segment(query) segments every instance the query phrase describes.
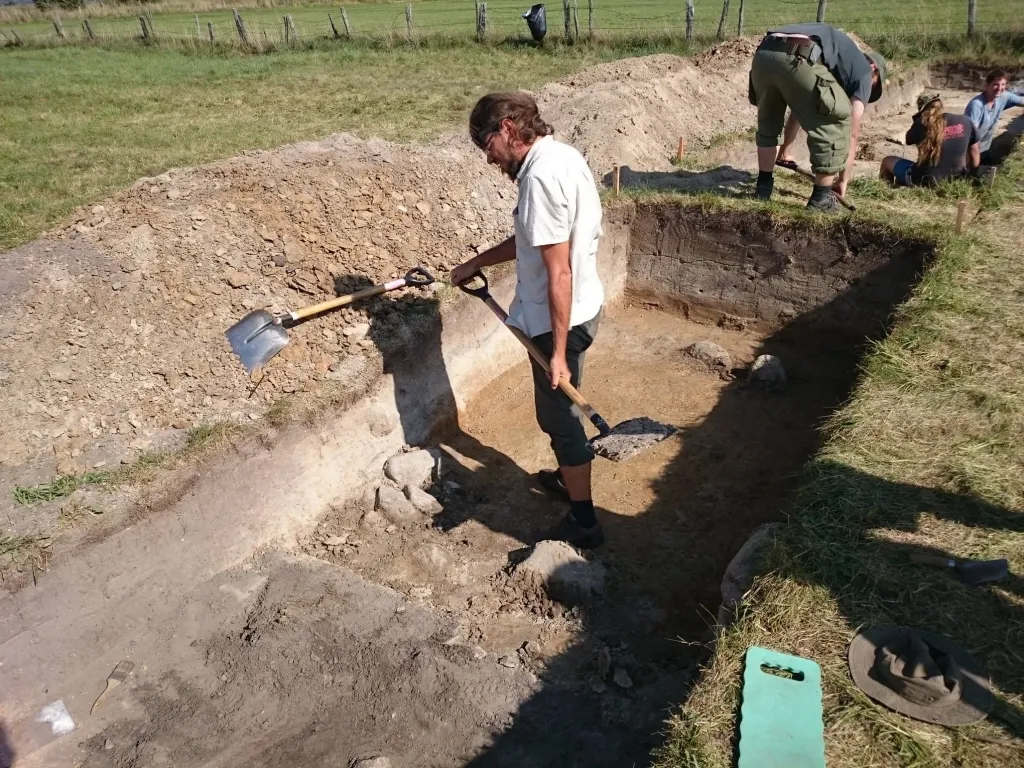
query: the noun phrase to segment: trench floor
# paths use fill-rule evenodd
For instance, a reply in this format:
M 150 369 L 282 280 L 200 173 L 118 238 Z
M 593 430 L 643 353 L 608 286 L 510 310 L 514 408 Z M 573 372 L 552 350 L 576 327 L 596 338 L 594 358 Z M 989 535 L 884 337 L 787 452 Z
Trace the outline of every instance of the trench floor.
M 601 597 L 569 610 L 524 595 L 509 584 L 508 573 L 532 543 L 567 507 L 538 488 L 532 474 L 552 464 L 547 439 L 535 423 L 529 367 L 525 361 L 488 385 L 437 444 L 445 453 L 442 477 L 431 491 L 445 507 L 427 530 L 371 532 L 358 524 L 365 505 L 335 511 L 322 522 L 309 553 L 354 569 L 366 578 L 428 602 L 449 618 L 449 643 L 470 646 L 496 662 L 523 666 L 539 678 L 538 688 L 518 708 L 511 725 L 473 765 L 643 765 L 668 708 L 684 698 L 719 606 L 719 583 L 729 561 L 758 524 L 780 519 L 799 470 L 819 445 L 817 427 L 849 390 L 857 355 L 826 337 L 780 341 L 762 333 L 697 324 L 652 305 L 634 301 L 612 311 L 602 324 L 586 363 L 582 390 L 610 424 L 642 414 L 679 427 L 677 435 L 622 464 L 600 459 L 594 464 L 594 495 L 607 544 L 585 556 L 606 568 L 606 587 Z M 743 369 L 765 350 L 782 358 L 789 382 L 781 392 L 747 387 L 743 375 L 729 376 L 707 369 L 682 352 L 691 343 L 706 338 L 729 351 L 734 369 Z M 318 541 L 348 531 L 358 545 L 329 553 Z M 625 671 L 629 687 L 615 683 L 618 669 Z M 567 745 L 566 733 L 590 734 Z

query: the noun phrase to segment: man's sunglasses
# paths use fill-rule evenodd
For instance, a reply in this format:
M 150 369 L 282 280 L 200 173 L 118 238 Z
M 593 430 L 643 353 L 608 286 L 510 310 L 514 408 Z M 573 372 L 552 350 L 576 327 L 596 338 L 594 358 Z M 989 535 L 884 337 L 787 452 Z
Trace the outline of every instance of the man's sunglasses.
M 486 150 L 490 137 L 499 129 L 493 124 L 489 124 L 485 127 L 475 132 L 471 132 L 471 137 L 474 144 L 481 150 Z

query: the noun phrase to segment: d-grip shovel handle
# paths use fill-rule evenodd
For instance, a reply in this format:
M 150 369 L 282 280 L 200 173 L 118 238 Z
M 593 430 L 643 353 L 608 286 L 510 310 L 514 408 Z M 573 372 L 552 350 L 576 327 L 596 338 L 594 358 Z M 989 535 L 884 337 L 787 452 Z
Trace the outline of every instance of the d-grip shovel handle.
M 550 373 L 550 361 L 528 336 L 517 327 L 507 324 L 508 315 L 489 293 L 487 279 L 479 270 L 457 286 L 462 290 L 482 300 L 508 329 L 515 335 L 546 373 Z M 562 376 L 559 380 L 559 387 L 586 416 L 599 431 L 602 437 L 610 434 L 611 430 L 605 421 L 570 382 Z M 483 283 L 481 287 L 471 287 L 467 284 L 478 279 Z
M 289 319 L 293 322 L 304 319 L 328 310 L 347 305 L 360 299 L 376 295 L 407 286 L 421 287 L 433 283 L 435 279 L 425 268 L 418 266 L 409 270 L 404 277 L 350 294 L 297 310 L 289 313 Z

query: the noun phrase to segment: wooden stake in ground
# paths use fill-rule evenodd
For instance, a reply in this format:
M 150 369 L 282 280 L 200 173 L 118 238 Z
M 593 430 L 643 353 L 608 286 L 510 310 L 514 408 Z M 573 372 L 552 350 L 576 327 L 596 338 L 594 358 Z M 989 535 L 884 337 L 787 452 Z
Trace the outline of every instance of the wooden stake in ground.
M 613 187 L 615 195 L 618 196 L 620 192 L 620 168 L 618 164 L 615 164 L 613 170 Z
M 957 211 L 955 231 L 958 236 L 962 233 L 964 216 L 966 212 L 967 201 L 962 199 L 957 203 Z
M 59 17 L 58 17 L 53 20 L 53 24 L 57 34 L 62 40 L 66 39 L 62 23 Z
M 200 19 L 197 13 L 195 16 L 195 34 L 197 38 L 201 37 L 201 30 Z
M 212 22 L 208 22 L 207 25 L 209 37 L 209 40 L 211 44 L 215 42 L 214 28 Z
M 407 3 L 405 7 L 405 12 L 407 35 L 407 40 L 412 41 L 412 7 L 411 3 Z
M 677 161 L 681 161 L 684 155 L 685 147 L 685 138 L 682 136 L 680 136 L 678 146 L 677 156 L 676 157 Z
M 827 0 L 818 0 L 818 4 L 816 20 L 819 23 L 824 23 L 825 19 L 827 4 Z
M 88 18 L 83 21 L 83 26 L 90 40 L 96 40 Z
M 686 40 L 687 44 L 692 44 L 694 33 L 694 0 L 686 0 Z
M 346 37 L 350 39 L 352 36 L 352 31 L 350 23 L 347 14 L 346 10 L 343 6 L 341 9 L 342 20 L 346 31 Z
M 328 12 L 329 23 L 332 30 L 333 36 L 336 39 L 340 39 L 340 34 L 330 13 Z
M 725 26 L 729 11 L 730 0 L 723 0 L 722 14 L 717 32 L 717 39 L 721 41 L 725 39 Z
M 737 37 L 743 37 L 743 31 L 745 15 L 745 0 L 740 0 L 738 19 L 737 33 Z
M 247 45 L 249 42 L 246 29 L 242 18 L 236 9 L 232 9 L 234 20 L 239 37 L 242 42 Z
M 143 40 L 148 42 L 150 35 L 146 20 L 144 16 L 140 16 L 139 19 L 141 30 Z

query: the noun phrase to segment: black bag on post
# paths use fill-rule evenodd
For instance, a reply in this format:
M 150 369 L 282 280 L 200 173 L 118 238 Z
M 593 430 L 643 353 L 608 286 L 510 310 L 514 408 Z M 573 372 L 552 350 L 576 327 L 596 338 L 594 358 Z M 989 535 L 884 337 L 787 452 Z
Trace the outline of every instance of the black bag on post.
M 547 29 L 545 7 L 543 4 L 534 4 L 528 12 L 522 15 L 526 20 L 533 38 L 536 42 L 541 42 L 546 34 Z

